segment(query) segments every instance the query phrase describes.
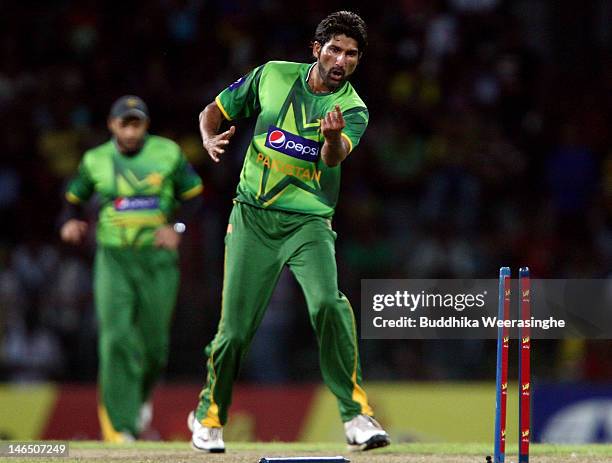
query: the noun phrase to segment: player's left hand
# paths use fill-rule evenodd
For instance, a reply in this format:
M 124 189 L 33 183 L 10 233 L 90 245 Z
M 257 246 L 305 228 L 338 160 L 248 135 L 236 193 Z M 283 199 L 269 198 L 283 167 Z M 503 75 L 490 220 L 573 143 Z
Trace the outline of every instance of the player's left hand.
M 339 105 L 336 105 L 334 111 L 328 112 L 325 117 L 321 121 L 321 132 L 326 140 L 331 143 L 336 143 L 340 142 L 342 129 L 344 129 L 346 125 Z
M 156 247 L 169 249 L 174 250 L 178 249 L 179 243 L 180 245 L 181 236 L 175 231 L 171 225 L 164 225 L 156 230 L 155 235 L 155 239 L 154 243 Z

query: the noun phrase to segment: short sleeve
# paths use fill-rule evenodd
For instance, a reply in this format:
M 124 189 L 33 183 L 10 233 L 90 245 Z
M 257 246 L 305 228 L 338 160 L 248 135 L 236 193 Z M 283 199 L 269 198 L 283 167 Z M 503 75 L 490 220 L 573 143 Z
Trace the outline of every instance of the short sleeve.
M 200 194 L 203 190 L 203 185 L 200 177 L 186 159 L 184 155 L 181 153 L 178 163 L 173 175 L 173 179 L 177 198 L 183 201 L 188 200 Z
M 83 158 L 78 168 L 76 175 L 70 181 L 66 190 L 65 196 L 67 201 L 73 204 L 78 204 L 90 199 L 94 192 L 95 185 L 87 167 L 85 160 L 85 158 Z
M 343 138 L 349 142 L 349 152 L 351 152 L 359 143 L 367 127 L 369 119 L 369 114 L 367 108 L 363 107 L 357 107 L 348 110 L 342 114 L 346 125 L 342 132 Z
M 217 105 L 227 120 L 239 119 L 249 117 L 258 112 L 260 108 L 259 97 L 259 83 L 264 66 L 263 65 L 256 68 L 230 85 L 219 94 L 215 99 Z

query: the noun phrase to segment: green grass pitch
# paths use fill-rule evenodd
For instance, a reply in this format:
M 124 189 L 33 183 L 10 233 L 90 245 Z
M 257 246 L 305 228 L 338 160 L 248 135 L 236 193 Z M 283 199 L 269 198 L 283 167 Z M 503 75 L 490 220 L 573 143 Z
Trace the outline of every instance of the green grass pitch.
M 302 443 L 226 443 L 227 450 L 226 454 L 203 454 L 190 449 L 187 442 L 138 442 L 133 444 L 115 445 L 98 442 L 70 442 L 69 457 L 64 458 L 58 457 L 0 457 L 0 461 L 12 463 L 109 462 L 126 463 L 145 462 L 149 463 L 168 462 L 257 463 L 262 456 L 343 456 L 353 462 L 442 463 L 477 462 L 484 463 L 486 455 L 491 455 L 492 445 L 482 444 L 405 443 L 392 445 L 386 448 L 365 452 L 349 452 L 344 445 L 323 443 L 318 444 Z M 530 461 L 534 463 L 600 463 L 612 461 L 612 445 L 565 445 L 531 444 Z M 510 446 L 506 455 L 506 463 L 516 462 L 516 446 Z

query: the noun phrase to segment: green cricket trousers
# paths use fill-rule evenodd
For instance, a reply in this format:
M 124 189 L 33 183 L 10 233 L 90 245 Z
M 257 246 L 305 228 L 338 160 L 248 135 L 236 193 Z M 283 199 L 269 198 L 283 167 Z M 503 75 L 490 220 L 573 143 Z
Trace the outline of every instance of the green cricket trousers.
M 316 334 L 319 348 L 320 367 L 325 382 L 337 399 L 342 420 L 347 421 L 360 413 L 373 414 L 362 387 L 355 318 L 348 299 L 338 290 L 335 254 L 335 234 L 328 219 L 317 216 L 262 209 L 236 201 L 231 213 L 226 238 L 225 262 L 220 321 L 216 336 L 207 348 L 207 382 L 200 395 L 196 416 L 204 426 L 217 427 L 225 425 L 231 400 L 233 384 L 249 345 L 262 319 L 283 267 L 288 265 L 304 292 L 311 324 Z
M 148 398 L 167 361 L 169 346 L 169 334 L 172 315 L 176 300 L 179 282 L 178 257 L 175 251 L 150 247 L 136 248 L 132 247 L 118 248 L 98 246 L 94 269 L 94 295 L 99 331 L 99 417 L 104 439 L 108 441 L 121 441 L 123 431 L 138 436 L 138 420 L 141 406 Z

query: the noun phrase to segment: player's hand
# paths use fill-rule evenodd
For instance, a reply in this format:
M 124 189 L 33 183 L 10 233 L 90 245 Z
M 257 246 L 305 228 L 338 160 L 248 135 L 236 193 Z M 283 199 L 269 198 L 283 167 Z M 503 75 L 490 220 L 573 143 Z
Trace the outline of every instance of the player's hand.
M 235 126 L 231 126 L 229 129 L 222 133 L 212 137 L 203 140 L 203 148 L 207 151 L 209 155 L 215 162 L 219 162 L 220 160 L 219 156 L 224 153 L 226 148 L 235 132 Z
M 346 124 L 339 106 L 336 105 L 334 110 L 327 113 L 325 117 L 321 121 L 321 132 L 327 142 L 336 143 L 340 142 L 342 129 L 345 129 Z
M 155 237 L 154 243 L 156 247 L 160 248 L 164 248 L 172 250 L 177 250 L 180 243 L 181 238 L 180 234 L 175 231 L 171 225 L 164 225 L 156 230 L 154 237 Z
M 60 232 L 61 239 L 66 242 L 72 244 L 80 244 L 87 233 L 88 229 L 88 223 L 77 219 L 70 219 L 61 227 Z

